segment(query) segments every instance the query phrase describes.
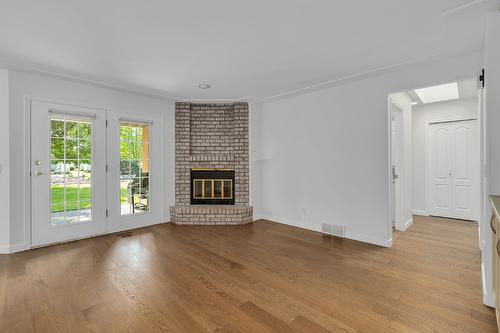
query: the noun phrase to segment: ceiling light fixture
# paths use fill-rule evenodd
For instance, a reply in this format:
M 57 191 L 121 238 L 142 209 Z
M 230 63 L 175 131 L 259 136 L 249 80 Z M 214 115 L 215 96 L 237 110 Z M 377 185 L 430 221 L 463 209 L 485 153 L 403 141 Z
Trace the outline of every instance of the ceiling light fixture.
M 417 105 L 420 103 L 416 101 L 413 102 L 411 102 L 411 105 Z
M 211 88 L 211 85 L 207 84 L 200 84 L 197 86 L 201 89 L 205 89 L 203 90 Z
M 450 100 L 459 99 L 459 95 L 458 84 L 457 82 L 441 85 L 425 88 L 420 89 L 416 89 L 415 92 L 423 103 L 430 103 Z

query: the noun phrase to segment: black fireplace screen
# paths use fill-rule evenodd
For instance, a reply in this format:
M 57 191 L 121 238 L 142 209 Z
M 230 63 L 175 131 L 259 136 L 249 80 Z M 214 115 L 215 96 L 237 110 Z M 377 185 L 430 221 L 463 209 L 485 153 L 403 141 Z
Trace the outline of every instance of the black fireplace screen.
M 235 181 L 235 175 L 234 170 L 224 169 L 191 169 L 191 204 L 230 205 L 234 205 L 235 201 L 234 197 L 235 193 L 234 187 Z

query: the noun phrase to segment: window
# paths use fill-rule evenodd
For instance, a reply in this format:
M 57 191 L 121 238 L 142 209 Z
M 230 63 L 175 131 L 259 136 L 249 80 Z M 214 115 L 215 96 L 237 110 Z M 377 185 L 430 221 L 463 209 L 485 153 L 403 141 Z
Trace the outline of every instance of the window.
M 50 222 L 51 226 L 59 226 L 68 224 L 88 221 L 92 220 L 92 124 L 90 119 L 73 118 L 53 115 L 50 119 L 51 134 L 50 139 L 50 205 L 51 218 Z
M 150 152 L 149 148 L 150 142 L 149 138 L 150 130 L 150 125 L 146 124 L 125 122 L 120 122 L 120 191 L 121 215 L 127 215 L 148 212 L 150 209 L 150 197 L 149 186 L 150 180 L 149 167 L 150 159 L 149 161 Z

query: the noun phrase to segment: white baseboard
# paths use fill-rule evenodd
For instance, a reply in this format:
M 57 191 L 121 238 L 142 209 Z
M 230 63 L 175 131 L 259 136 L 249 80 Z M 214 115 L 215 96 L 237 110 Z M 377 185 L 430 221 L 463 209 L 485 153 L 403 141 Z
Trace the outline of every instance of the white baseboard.
M 404 224 L 402 229 L 398 231 L 402 231 L 404 232 L 408 230 L 411 226 L 413 223 L 413 218 L 410 219 Z
M 112 225 L 108 225 L 108 230 L 106 234 L 108 234 L 126 231 L 142 228 L 159 224 L 167 223 L 165 221 L 161 220 L 158 221 L 141 223 L 135 225 L 125 224 L 125 223 L 121 225 L 117 224 Z
M 9 254 L 10 252 L 10 246 L 0 246 L 0 254 Z
M 383 247 L 391 247 L 393 243 L 393 242 L 392 238 L 387 240 L 385 239 L 377 238 L 369 235 L 350 233 L 352 232 L 346 232 L 346 238 L 362 242 L 380 246 Z
M 488 306 L 494 308 L 495 308 L 495 294 L 493 293 L 483 293 L 483 303 Z
M 488 306 L 495 308 L 496 306 L 495 295 L 493 291 L 490 287 L 486 285 L 486 280 L 484 262 L 482 262 L 481 265 L 481 277 L 482 281 L 483 297 L 483 303 Z
M 321 225 L 312 224 L 304 221 L 298 221 L 280 217 L 274 216 L 261 216 L 260 218 L 274 222 L 291 226 L 309 230 L 322 233 Z M 366 243 L 367 243 L 384 247 L 392 247 L 392 239 L 383 239 L 371 236 L 371 235 L 358 234 L 347 231 L 345 237 L 345 238 Z
M 10 254 L 27 250 L 29 249 L 29 245 L 28 247 L 27 244 L 23 243 L 21 244 L 17 244 L 9 246 L 0 246 L 0 254 Z
M 412 214 L 414 215 L 425 216 L 429 216 L 428 212 L 424 210 L 412 210 Z

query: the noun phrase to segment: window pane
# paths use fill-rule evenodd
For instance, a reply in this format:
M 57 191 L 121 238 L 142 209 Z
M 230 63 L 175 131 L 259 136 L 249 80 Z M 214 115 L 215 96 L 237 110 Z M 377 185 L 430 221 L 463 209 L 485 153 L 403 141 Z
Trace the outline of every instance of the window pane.
M 78 139 L 68 139 L 68 137 L 65 141 L 66 149 L 65 147 L 66 154 L 65 158 L 68 159 L 78 159 L 78 152 L 79 148 L 78 143 Z
M 79 222 L 83 222 L 90 221 L 91 219 L 91 209 L 81 209 L 79 212 Z
M 90 178 L 90 176 L 92 167 L 91 162 L 91 160 L 84 159 L 80 159 L 79 162 L 79 167 L 80 173 L 87 173 Z
M 149 141 L 141 142 L 149 139 L 149 125 L 122 122 L 120 128 L 120 194 L 121 214 L 124 215 L 149 211 Z
M 130 144 L 130 159 L 132 160 L 136 160 L 140 161 L 142 158 L 142 143 L 135 143 L 135 142 Z
M 142 129 L 139 125 L 139 127 L 135 127 L 132 132 L 132 141 L 139 142 L 143 141 L 142 140 Z
M 135 201 L 135 204 L 133 208 L 135 212 L 136 213 L 145 212 L 149 211 L 149 196 L 147 195 L 138 195 Z
M 63 159 L 65 158 L 64 153 L 64 139 L 62 138 L 52 138 L 51 141 L 51 159 Z
M 138 144 L 141 148 L 141 152 L 143 157 L 143 159 L 149 159 L 149 143 L 147 142 L 143 142 Z
M 51 120 L 51 137 L 60 137 L 60 138 L 64 137 L 64 121 L 62 120 Z
M 194 197 L 197 198 L 202 198 L 202 181 L 200 180 L 195 180 L 194 185 Z
M 63 185 L 57 184 L 52 184 L 51 187 L 51 212 L 64 212 L 65 208 L 64 191 L 64 183 Z
M 125 160 L 130 160 L 130 142 L 126 141 L 128 142 L 120 142 L 120 159 Z
M 131 168 L 131 172 L 130 177 L 137 178 L 141 176 L 140 161 L 134 160 L 135 161 L 130 161 Z
M 212 187 L 212 181 L 204 181 L 204 187 L 205 193 L 204 197 L 207 198 L 208 196 L 208 198 L 212 197 L 212 192 L 213 194 Z
M 51 160 L 51 175 L 53 176 L 60 175 L 64 175 L 68 170 L 69 172 L 69 165 L 66 164 L 64 159 L 60 159 L 62 160 Z
M 89 123 L 80 122 L 79 125 L 79 138 L 84 139 L 90 139 L 91 137 L 91 124 Z
M 131 162 L 128 160 L 121 160 L 120 163 L 120 175 L 123 176 L 129 176 L 131 173 Z M 124 179 L 128 177 L 126 177 L 121 177 L 121 179 Z
M 126 126 L 122 125 L 120 128 L 120 140 L 123 141 L 130 141 L 131 139 L 131 133 L 132 129 L 130 126 Z
M 89 202 L 91 201 L 91 187 L 87 184 L 80 184 L 79 191 L 78 201 L 82 201 Z
M 89 121 L 71 120 L 60 119 L 51 119 L 51 129 L 52 135 L 57 137 L 51 139 L 51 161 L 50 170 L 51 190 L 50 192 L 51 226 L 57 226 L 91 220 L 92 192 L 91 186 L 92 176 L 91 128 L 93 124 Z
M 140 174 L 142 177 L 146 177 L 149 176 L 149 160 L 145 160 L 143 159 L 139 164 L 139 170 Z
M 147 178 L 139 178 L 139 186 L 140 184 L 139 193 L 142 194 L 149 194 L 149 178 L 145 177 Z
M 65 137 L 70 138 L 78 138 L 78 123 L 73 121 L 66 121 Z
M 224 181 L 224 198 L 232 198 L 232 182 L 230 181 Z
M 88 140 L 80 139 L 79 146 L 80 151 L 79 158 L 82 159 L 90 159 L 91 157 L 91 144 L 90 140 Z
M 214 197 L 217 198 L 221 198 L 222 196 L 222 181 L 214 181 Z

